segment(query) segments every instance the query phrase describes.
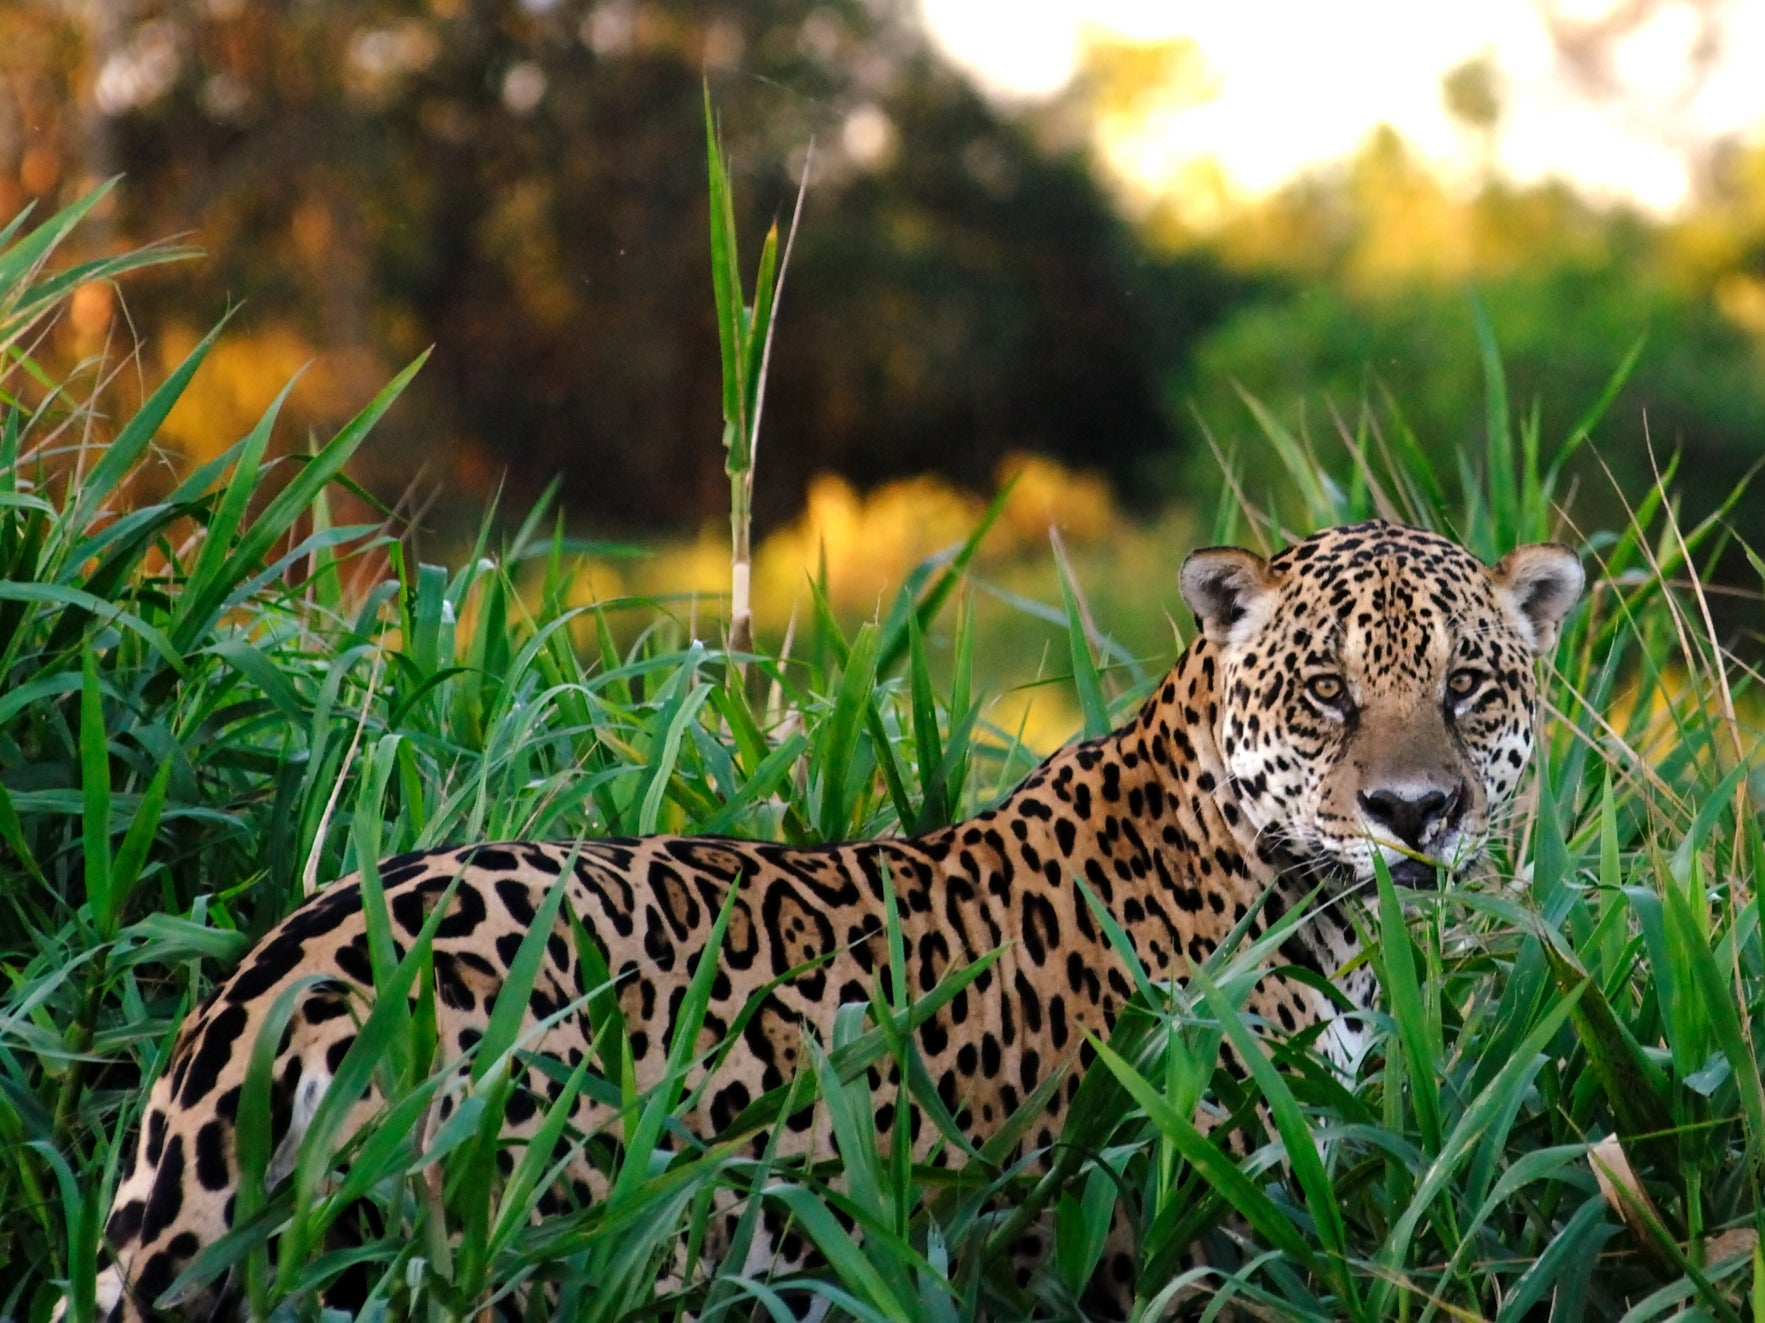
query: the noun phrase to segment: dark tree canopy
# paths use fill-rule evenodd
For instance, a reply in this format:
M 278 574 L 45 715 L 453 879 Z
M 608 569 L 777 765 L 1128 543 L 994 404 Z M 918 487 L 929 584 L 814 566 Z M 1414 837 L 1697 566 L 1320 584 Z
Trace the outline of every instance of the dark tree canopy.
M 249 4 L 233 0 L 139 0 L 74 23 L 62 10 L 36 10 L 34 30 L 83 50 L 66 90 L 84 110 L 61 125 L 62 190 L 79 174 L 120 171 L 128 178 L 114 223 L 128 242 L 186 233 L 209 257 L 126 291 L 138 326 L 202 329 L 230 303 L 244 302 L 236 333 L 277 336 L 325 353 L 303 420 L 324 424 L 429 342 L 436 347 L 411 401 L 391 418 L 362 476 L 385 496 L 397 496 L 422 466 L 429 486 L 476 509 L 504 470 L 518 499 L 560 474 L 568 508 L 626 527 L 697 521 L 725 501 L 707 242 L 702 90 L 707 79 L 734 167 L 748 266 L 772 217 L 788 218 L 806 145 L 814 138 L 813 182 L 786 289 L 761 442 L 761 518 L 787 515 L 813 471 L 834 468 L 862 482 L 931 469 L 984 485 L 1005 453 L 1032 449 L 1120 475 L 1173 442 L 1157 383 L 1190 334 L 1224 307 L 1209 261 L 1153 265 L 1101 195 L 1078 149 L 1051 149 L 996 113 L 933 55 L 904 13 L 888 0 L 780 0 L 716 7 L 665 0 L 455 0 Z

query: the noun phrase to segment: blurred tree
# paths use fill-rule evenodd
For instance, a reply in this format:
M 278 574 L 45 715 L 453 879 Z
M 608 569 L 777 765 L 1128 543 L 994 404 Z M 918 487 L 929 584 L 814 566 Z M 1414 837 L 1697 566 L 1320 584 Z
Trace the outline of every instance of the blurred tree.
M 733 157 L 746 234 L 791 195 L 804 144 L 815 138 L 817 171 L 786 292 L 761 447 L 758 512 L 765 521 L 794 510 L 812 472 L 834 467 L 863 482 L 928 468 L 983 482 L 1008 450 L 1035 449 L 1121 474 L 1173 441 L 1155 379 L 1218 314 L 1216 264 L 1202 255 L 1154 264 L 1109 209 L 1077 152 L 1052 150 L 998 115 L 934 58 L 899 4 L 886 0 L 776 0 L 708 6 L 681 0 L 26 0 L 0 19 L 1 74 L 22 130 L 0 138 L 0 171 L 15 200 L 71 190 L 100 169 L 127 173 L 116 224 L 130 242 L 185 231 L 212 256 L 129 290 L 131 313 L 169 356 L 230 302 L 244 300 L 234 354 L 171 429 L 194 448 L 217 420 L 268 399 L 269 378 L 304 355 L 314 360 L 295 399 L 296 422 L 326 423 L 431 340 L 436 355 L 358 476 L 393 497 L 422 469 L 442 499 L 476 510 L 506 467 L 518 502 L 560 472 L 569 506 L 626 526 L 699 520 L 723 505 L 716 354 L 706 253 L 700 81 L 707 73 Z
M 1493 179 L 1499 129 L 1503 110 L 1499 71 L 1491 54 L 1486 52 L 1464 61 L 1447 72 L 1442 79 L 1442 98 L 1448 113 L 1475 141 L 1481 181 L 1487 184 Z
M 1117 130 L 1143 128 L 1148 120 L 1173 112 L 1205 104 L 1219 96 L 1219 78 L 1196 41 L 1182 37 L 1144 41 L 1126 40 L 1092 28 L 1083 32 L 1079 76 L 1069 97 L 1076 97 L 1093 117 L 1124 120 Z
M 1442 80 L 1443 97 L 1446 107 L 1456 120 L 1474 130 L 1486 133 L 1493 130 L 1499 122 L 1502 108 L 1498 86 L 1498 76 L 1492 58 L 1486 53 L 1467 60 L 1449 70 Z
M 1045 114 L 1048 121 L 1081 128 L 1090 138 L 1093 155 L 1127 213 L 1143 224 L 1163 206 L 1163 220 L 1188 237 L 1192 223 L 1214 223 L 1236 202 L 1219 162 L 1210 157 L 1172 166 L 1177 174 L 1150 188 L 1143 182 L 1145 155 L 1162 153 L 1171 141 L 1184 138 L 1183 116 L 1217 99 L 1221 89 L 1220 76 L 1196 41 L 1183 37 L 1146 41 L 1123 39 L 1097 29 L 1082 28 L 1077 73 L 1070 85 Z M 1148 231 L 1156 236 L 1160 227 L 1156 222 Z

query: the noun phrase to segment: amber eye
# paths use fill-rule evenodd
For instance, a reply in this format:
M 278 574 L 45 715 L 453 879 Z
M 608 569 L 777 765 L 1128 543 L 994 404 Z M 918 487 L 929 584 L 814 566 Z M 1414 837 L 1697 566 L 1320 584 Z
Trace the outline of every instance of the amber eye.
M 1481 684 L 1483 677 L 1481 672 L 1468 668 L 1462 668 L 1451 673 L 1446 684 L 1448 694 L 1455 699 L 1461 700 L 1470 696 Z
M 1306 683 L 1307 690 L 1314 699 L 1329 706 L 1341 706 L 1346 700 L 1346 686 L 1341 676 L 1329 673 L 1312 676 Z

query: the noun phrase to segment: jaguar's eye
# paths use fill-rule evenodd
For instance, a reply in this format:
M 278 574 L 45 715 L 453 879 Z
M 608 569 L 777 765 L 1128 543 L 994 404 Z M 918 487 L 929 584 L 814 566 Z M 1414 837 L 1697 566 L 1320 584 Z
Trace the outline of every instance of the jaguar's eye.
M 1447 681 L 1447 691 L 1452 697 L 1461 699 L 1467 697 L 1478 688 L 1482 680 L 1482 673 L 1472 668 L 1460 668 L 1450 674 Z
M 1329 673 L 1312 676 L 1306 683 L 1308 693 L 1319 702 L 1332 707 L 1339 707 L 1345 703 L 1347 696 L 1346 686 L 1341 676 Z
M 1446 686 L 1448 694 L 1455 699 L 1461 700 L 1470 696 L 1480 685 L 1483 679 L 1482 672 L 1469 668 L 1462 668 L 1450 673 Z

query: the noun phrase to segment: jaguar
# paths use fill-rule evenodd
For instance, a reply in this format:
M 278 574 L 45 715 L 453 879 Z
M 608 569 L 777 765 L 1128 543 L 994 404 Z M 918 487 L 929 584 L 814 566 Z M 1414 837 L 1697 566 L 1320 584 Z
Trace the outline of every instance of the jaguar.
M 1423 889 L 1464 868 L 1499 821 L 1529 761 L 1538 707 L 1535 660 L 1550 652 L 1584 581 L 1577 555 L 1557 543 L 1524 544 L 1490 567 L 1442 535 L 1374 520 L 1316 533 L 1267 558 L 1229 546 L 1195 551 L 1180 567 L 1180 590 L 1199 627 L 1169 674 L 1120 730 L 1058 750 L 1011 793 L 969 820 L 915 837 L 798 847 L 703 836 L 477 843 L 398 856 L 377 867 L 398 955 L 431 921 L 433 990 L 441 1060 L 465 1060 L 485 1032 L 501 984 L 537 915 L 555 914 L 522 1023 L 531 1050 L 573 1068 L 592 1053 L 592 963 L 611 974 L 640 1090 L 662 1079 L 684 992 L 721 912 L 728 909 L 699 1044 L 706 1049 L 737 1034 L 687 1123 L 710 1138 L 803 1066 L 804 1027 L 827 1036 L 843 1003 L 866 1002 L 889 961 L 885 916 L 894 905 L 912 990 L 931 990 L 947 972 L 994 952 L 994 961 L 915 1030 L 918 1050 L 954 1122 L 978 1145 L 1054 1076 L 1025 1152 L 1049 1149 L 1091 1054 L 1086 1035 L 1105 1034 L 1134 989 L 1123 960 L 1074 883 L 1082 878 L 1154 978 L 1181 980 L 1249 916 L 1253 934 L 1316 893 L 1337 898 L 1369 887 L 1381 860 L 1396 882 Z M 110 1260 L 99 1279 L 100 1315 L 115 1319 L 226 1316 L 226 1281 L 167 1291 L 195 1254 L 230 1231 L 239 1205 L 241 1100 L 254 1047 L 280 997 L 286 1004 L 270 1082 L 269 1185 L 283 1179 L 373 1000 L 374 966 L 360 878 L 328 884 L 266 935 L 184 1024 L 150 1093 L 104 1229 Z M 1342 978 L 1359 945 L 1344 905 L 1318 905 L 1294 931 L 1247 1006 L 1274 1033 L 1352 1018 L 1297 969 L 1337 981 L 1352 1008 L 1367 1009 L 1377 992 L 1364 967 Z M 561 1090 L 553 1076 L 531 1069 L 506 1109 L 504 1164 Z M 609 1177 L 579 1155 L 542 1211 L 601 1197 Z M 579 1093 L 570 1122 L 584 1136 L 608 1124 L 607 1105 Z M 372 1088 L 348 1109 L 343 1136 L 374 1126 L 381 1100 Z M 813 1120 L 785 1148 L 828 1151 L 827 1123 Z M 937 1136 L 910 1101 L 912 1145 L 923 1156 Z

